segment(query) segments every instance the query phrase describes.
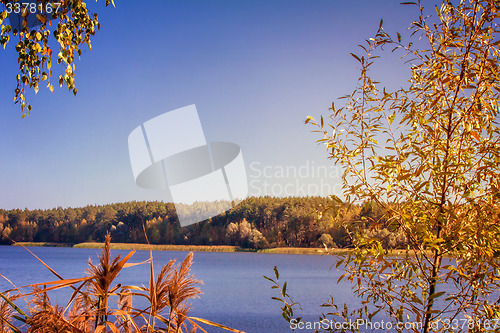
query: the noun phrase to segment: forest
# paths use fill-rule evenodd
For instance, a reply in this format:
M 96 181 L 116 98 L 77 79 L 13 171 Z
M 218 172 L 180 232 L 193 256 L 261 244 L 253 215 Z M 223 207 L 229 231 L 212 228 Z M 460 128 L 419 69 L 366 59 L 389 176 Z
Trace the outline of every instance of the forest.
M 108 231 L 112 235 L 113 242 L 128 243 L 141 243 L 187 245 L 231 245 L 249 249 L 259 249 L 277 247 L 318 247 L 339 248 L 350 247 L 353 234 L 362 234 L 368 238 L 376 238 L 382 240 L 384 247 L 392 248 L 406 247 L 406 238 L 402 233 L 391 232 L 384 218 L 385 212 L 376 204 L 372 202 L 334 209 L 332 199 L 323 197 L 292 197 L 282 198 L 265 196 L 248 198 L 229 211 L 205 221 L 182 228 L 178 222 L 173 203 L 153 202 L 131 202 L 102 205 L 91 205 L 80 208 L 59 208 L 43 210 L 14 209 L 10 210 L 0 209 L 0 244 L 10 244 L 14 242 L 47 242 L 73 244 L 87 242 L 103 242 Z M 205 203 L 199 202 L 190 207 L 194 210 L 204 209 Z

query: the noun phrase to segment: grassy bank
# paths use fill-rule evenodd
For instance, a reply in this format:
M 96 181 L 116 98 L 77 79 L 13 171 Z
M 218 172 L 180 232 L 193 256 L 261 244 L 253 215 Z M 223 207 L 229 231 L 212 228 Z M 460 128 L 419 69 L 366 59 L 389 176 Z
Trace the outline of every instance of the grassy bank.
M 193 251 L 216 252 L 237 252 L 239 248 L 235 246 L 218 246 L 196 245 L 152 245 L 146 244 L 124 243 L 111 243 L 111 249 L 136 250 L 147 250 L 170 251 Z M 79 248 L 102 248 L 105 243 L 91 242 L 82 243 L 76 244 L 72 247 Z
M 250 249 L 246 249 L 235 246 L 221 245 L 216 246 L 202 245 L 154 245 L 130 243 L 111 243 L 111 249 L 134 250 L 146 250 L 169 251 L 216 252 L 246 252 L 269 253 L 292 254 L 326 254 L 325 249 L 323 248 L 291 248 L 285 247 L 265 249 L 256 251 Z M 40 242 L 18 242 L 14 244 L 14 246 L 48 247 L 63 247 L 86 248 L 103 248 L 104 243 L 94 242 L 88 242 L 75 244 Z M 346 251 L 341 249 L 330 249 L 329 254 L 339 254 Z
M 246 249 L 235 246 L 223 245 L 155 245 L 132 243 L 111 243 L 111 249 L 134 250 L 176 251 L 201 252 L 250 252 L 263 253 L 286 254 L 306 254 L 323 255 L 327 254 L 334 255 L 339 255 L 347 253 L 353 249 L 328 249 L 327 253 L 324 248 L 310 248 L 288 247 L 281 247 L 258 250 Z M 41 242 L 16 242 L 14 246 L 52 247 L 96 248 L 102 249 L 105 243 L 93 242 L 88 242 L 76 244 Z M 406 250 L 399 249 L 391 250 L 391 255 L 402 256 L 406 255 Z M 415 255 L 411 251 L 409 255 Z
M 196 245 L 152 245 L 144 244 L 122 243 L 111 243 L 111 249 L 138 250 L 148 250 L 171 251 L 190 251 L 197 252 L 195 251 L 212 252 L 246 252 L 269 253 L 296 254 L 325 254 L 325 250 L 321 248 L 276 248 L 260 250 L 256 251 L 248 249 L 244 249 L 236 246 L 218 245 L 219 246 Z M 82 243 L 74 245 L 75 248 L 102 248 L 104 243 L 91 242 L 86 243 Z
M 324 248 L 308 248 L 286 247 L 279 247 L 277 248 L 264 249 L 257 252 L 262 253 L 269 253 L 292 254 L 314 254 L 319 255 L 332 254 L 337 255 L 345 253 L 349 251 L 345 249 L 328 249 L 328 254 Z
M 44 242 L 17 242 L 11 245 L 13 245 L 13 246 L 42 247 L 73 247 L 74 245 L 75 244 L 67 243 L 62 243 Z

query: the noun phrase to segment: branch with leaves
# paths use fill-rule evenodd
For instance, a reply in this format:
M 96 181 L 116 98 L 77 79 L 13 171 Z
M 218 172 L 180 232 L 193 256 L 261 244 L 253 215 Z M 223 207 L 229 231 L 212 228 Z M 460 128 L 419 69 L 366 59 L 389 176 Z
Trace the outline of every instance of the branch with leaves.
M 387 213 L 385 220 L 390 222 L 392 230 L 402 230 L 409 240 L 408 255 L 402 258 L 394 257 L 380 246 L 380 240 L 357 236 L 353 241 L 357 251 L 345 257 L 346 276 L 355 283 L 355 292 L 363 301 L 372 303 L 372 311 L 383 311 L 396 324 L 402 317 L 423 322 L 421 332 L 429 332 L 434 322 L 463 317 L 475 322 L 481 319 L 497 316 L 499 307 L 492 299 L 492 292 L 500 287 L 500 281 L 497 273 L 500 268 L 500 196 L 499 192 L 500 170 L 500 130 L 499 117 L 500 103 L 500 4 L 496 1 L 464 0 L 457 4 L 444 0 L 433 15 L 428 14 L 421 2 L 405 2 L 418 7 L 419 17 L 410 26 L 411 38 L 420 38 L 417 48 L 412 42 L 404 43 L 400 33 L 394 38 L 384 31 L 381 23 L 375 36 L 362 45 L 363 55 L 352 54 L 360 66 L 359 84 L 354 92 L 343 97 L 344 105 L 338 109 L 333 103 L 327 123 L 322 116 L 319 122 L 309 116 L 305 122 L 315 125 L 323 137 L 317 141 L 325 144 L 331 160 L 344 167 L 343 182 L 344 198 L 348 203 L 375 202 L 383 207 Z M 370 76 L 369 71 L 385 46 L 391 47 L 393 52 L 402 51 L 410 67 L 408 87 L 389 92 Z
M 63 67 L 64 72 L 58 76 L 59 87 L 65 85 L 75 96 L 77 92 L 75 81 L 75 58 L 82 55 L 84 43 L 91 50 L 91 38 L 100 27 L 97 14 L 89 12 L 86 2 L 79 0 L 37 0 L 34 7 L 19 0 L 0 0 L 4 8 L 0 13 L 0 45 L 5 49 L 9 42 L 15 43 L 15 49 L 18 54 L 19 73 L 16 77 L 17 84 L 14 93 L 14 102 L 21 105 L 22 117 L 30 114 L 32 106 L 28 101 L 28 91 L 32 89 L 37 94 L 42 83 L 46 81 L 46 87 L 52 92 L 54 88 L 52 79 L 53 71 L 53 57 L 54 51 L 58 52 L 55 61 Z M 114 5 L 113 0 L 105 0 L 105 5 Z M 53 42 L 49 41 L 52 34 Z

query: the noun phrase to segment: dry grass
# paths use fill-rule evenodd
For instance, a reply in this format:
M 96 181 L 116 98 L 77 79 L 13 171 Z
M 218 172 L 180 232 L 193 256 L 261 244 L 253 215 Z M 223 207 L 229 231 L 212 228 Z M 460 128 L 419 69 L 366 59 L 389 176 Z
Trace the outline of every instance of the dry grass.
M 236 252 L 240 249 L 235 246 L 217 245 L 219 246 L 201 245 L 156 245 L 146 244 L 124 243 L 111 243 L 111 249 L 133 250 L 144 250 L 167 251 L 175 251 L 198 252 Z M 73 247 L 78 248 L 102 248 L 104 243 L 92 242 L 87 242 L 85 243 L 80 243 L 73 246 Z
M 325 248 L 307 248 L 287 247 L 283 247 L 279 248 L 275 248 L 265 249 L 258 252 L 266 253 L 287 254 L 313 254 L 317 255 L 334 254 L 341 254 L 346 252 L 346 250 L 340 249 L 329 249 L 326 252 Z
M 327 254 L 324 248 L 298 248 L 282 247 L 258 250 L 244 249 L 236 246 L 222 245 L 209 246 L 207 245 L 155 245 L 145 244 L 123 243 L 112 243 L 112 249 L 131 250 L 144 250 L 167 251 L 206 252 L 245 252 L 268 253 L 297 254 L 317 254 L 322 255 Z M 102 248 L 104 243 L 90 242 L 85 243 L 80 243 L 73 246 L 76 248 Z M 341 254 L 350 251 L 345 249 L 328 249 L 328 254 Z
M 286 254 L 331 255 L 339 255 L 348 254 L 353 249 L 345 248 L 328 248 L 326 251 L 325 248 L 285 247 L 270 248 L 258 250 L 244 249 L 236 246 L 218 245 L 211 246 L 207 245 L 155 245 L 147 244 L 125 243 L 111 243 L 111 249 L 132 250 L 174 251 L 193 252 L 250 252 L 263 253 Z M 49 243 L 26 243 L 20 242 L 12 245 L 25 246 L 50 246 L 84 248 L 102 248 L 105 243 L 91 242 L 81 243 L 73 245 L 69 244 Z M 407 250 L 403 249 L 390 249 L 389 254 L 396 256 L 406 256 Z M 409 250 L 409 255 L 414 255 L 414 251 Z
M 16 246 L 22 246 L 27 247 L 25 246 L 36 247 L 73 247 L 74 244 L 70 243 L 63 243 L 45 242 L 16 242 L 11 245 Z
M 191 306 L 189 301 L 202 293 L 198 286 L 202 283 L 190 273 L 194 253 L 189 253 L 180 265 L 174 260 L 169 261 L 156 276 L 154 270 L 152 252 L 148 261 L 143 263 L 127 263 L 135 251 L 131 251 L 124 257 L 111 257 L 111 239 L 108 233 L 97 265 L 90 262 L 85 276 L 75 279 L 64 279 L 36 256 L 59 280 L 34 284 L 0 293 L 0 333 L 22 332 L 35 333 L 102 333 L 106 332 L 119 333 L 139 332 L 150 333 L 162 332 L 169 333 L 191 333 L 199 330 L 207 332 L 200 324 L 208 325 L 234 332 L 240 331 L 204 319 L 188 316 Z M 126 267 L 149 263 L 150 277 L 148 287 L 140 286 L 122 286 L 114 282 L 116 278 Z M 73 293 L 65 306 L 52 305 L 47 292 L 61 288 L 73 288 Z M 29 310 L 28 315 L 15 305 L 12 300 L 23 297 Z M 139 309 L 133 307 L 133 299 L 138 297 L 146 299 L 148 303 L 147 308 Z M 29 292 L 21 292 L 28 288 Z

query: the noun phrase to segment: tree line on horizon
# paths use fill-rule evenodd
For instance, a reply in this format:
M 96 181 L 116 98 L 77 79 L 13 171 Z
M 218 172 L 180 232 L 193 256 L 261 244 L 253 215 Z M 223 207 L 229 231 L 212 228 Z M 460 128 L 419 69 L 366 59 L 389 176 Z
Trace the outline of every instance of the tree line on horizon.
M 360 205 L 353 205 L 349 208 L 327 209 L 332 206 L 332 199 L 324 197 L 295 197 L 279 198 L 266 196 L 248 198 L 224 213 L 202 222 L 185 227 L 180 227 L 173 203 L 137 201 L 102 205 L 90 205 L 82 208 L 26 209 L 0 210 L 0 244 L 10 244 L 14 242 L 48 242 L 73 244 L 87 242 L 104 242 L 107 231 L 111 234 L 113 242 L 128 243 L 141 243 L 187 245 L 230 245 L 253 249 L 259 249 L 273 247 L 351 247 L 351 235 L 360 233 L 369 238 L 381 239 L 386 248 L 405 247 L 406 241 L 405 235 L 391 231 L 384 218 L 385 213 L 375 202 L 366 202 Z M 206 203 L 200 202 L 190 207 L 194 210 L 203 210 Z

